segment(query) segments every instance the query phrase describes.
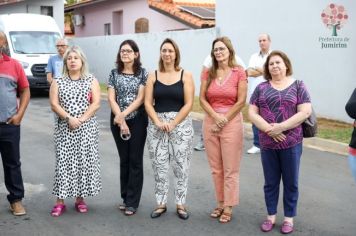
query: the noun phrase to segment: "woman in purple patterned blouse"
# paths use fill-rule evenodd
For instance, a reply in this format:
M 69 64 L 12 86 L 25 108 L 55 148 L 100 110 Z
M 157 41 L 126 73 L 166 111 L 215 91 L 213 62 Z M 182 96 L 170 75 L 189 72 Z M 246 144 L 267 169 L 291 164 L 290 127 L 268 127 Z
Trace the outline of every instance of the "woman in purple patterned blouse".
M 279 193 L 279 188 L 281 177 L 283 182 L 284 221 L 281 228 L 282 233 L 291 233 L 293 230 L 293 218 L 296 214 L 298 195 L 298 180 L 300 160 L 302 152 L 302 143 L 303 137 L 301 124 L 311 115 L 311 102 L 309 94 L 302 81 L 298 81 L 291 77 L 292 73 L 292 66 L 289 59 L 286 54 L 280 51 L 272 51 L 268 57 L 264 66 L 264 76 L 267 81 L 259 84 L 252 95 L 250 100 L 249 113 L 250 120 L 258 127 L 261 150 L 261 158 L 264 174 L 265 181 L 264 188 L 265 201 L 268 213 L 267 218 L 261 225 L 261 230 L 265 232 L 271 231 L 275 225 Z

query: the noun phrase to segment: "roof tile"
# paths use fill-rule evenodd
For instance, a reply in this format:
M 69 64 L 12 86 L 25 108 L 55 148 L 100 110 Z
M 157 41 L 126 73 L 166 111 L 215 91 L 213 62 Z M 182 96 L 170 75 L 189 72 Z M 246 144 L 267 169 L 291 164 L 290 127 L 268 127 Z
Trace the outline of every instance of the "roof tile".
M 215 27 L 215 20 L 208 20 L 202 19 L 187 12 L 182 11 L 179 7 L 180 6 L 191 6 L 198 7 L 215 8 L 215 4 L 211 3 L 201 3 L 186 1 L 182 2 L 184 1 L 175 2 L 171 0 L 148 0 L 148 3 L 151 8 L 166 12 L 167 14 L 175 17 L 191 25 L 193 25 L 198 28 L 200 28 L 207 25 L 211 27 Z

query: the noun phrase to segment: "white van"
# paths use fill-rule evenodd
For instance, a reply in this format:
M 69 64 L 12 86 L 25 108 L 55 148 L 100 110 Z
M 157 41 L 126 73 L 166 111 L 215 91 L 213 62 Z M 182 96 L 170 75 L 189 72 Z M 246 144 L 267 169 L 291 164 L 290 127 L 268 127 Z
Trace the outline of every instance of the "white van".
M 46 68 L 49 57 L 57 53 L 56 47 L 55 47 L 57 39 L 61 37 L 61 33 L 58 26 L 53 18 L 49 16 L 34 14 L 24 14 L 12 14 L 0 15 L 0 30 L 4 32 L 7 38 L 9 53 L 11 57 L 19 61 L 23 67 L 30 84 L 30 89 L 48 89 L 49 85 L 46 79 Z

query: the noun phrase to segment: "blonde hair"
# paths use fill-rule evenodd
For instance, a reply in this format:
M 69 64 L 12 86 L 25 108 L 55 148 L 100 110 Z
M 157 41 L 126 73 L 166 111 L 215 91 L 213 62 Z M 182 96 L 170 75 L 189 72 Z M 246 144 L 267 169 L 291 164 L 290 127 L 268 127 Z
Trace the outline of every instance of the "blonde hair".
M 64 76 L 68 76 L 69 74 L 69 70 L 67 65 L 67 61 L 69 54 L 73 52 L 73 53 L 77 54 L 80 59 L 81 59 L 82 63 L 81 71 L 80 72 L 81 76 L 88 76 L 89 74 L 89 69 L 87 60 L 85 55 L 79 46 L 70 46 L 66 51 L 63 58 L 64 65 L 63 66 L 63 74 Z

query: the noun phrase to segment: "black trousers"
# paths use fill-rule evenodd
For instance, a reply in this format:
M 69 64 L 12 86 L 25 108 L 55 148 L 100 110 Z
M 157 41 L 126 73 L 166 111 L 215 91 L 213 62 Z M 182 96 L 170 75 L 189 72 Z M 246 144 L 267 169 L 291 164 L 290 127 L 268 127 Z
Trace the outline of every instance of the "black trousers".
M 0 124 L 0 153 L 2 158 L 4 174 L 5 185 L 9 193 L 7 196 L 8 201 L 11 203 L 21 200 L 24 196 L 24 188 L 21 171 L 20 152 L 19 146 L 20 140 L 20 126 L 18 126 L 7 124 Z
M 132 119 L 126 121 L 131 133 L 131 138 L 126 141 L 120 138 L 120 128 L 116 125 L 113 124 L 113 113 L 110 120 L 111 125 L 111 129 L 118 151 L 120 159 L 120 176 L 121 196 L 125 204 L 129 207 L 133 207 L 138 208 L 141 196 L 143 184 L 143 157 L 144 149 L 147 133 L 148 118 L 146 112 L 141 112 Z

